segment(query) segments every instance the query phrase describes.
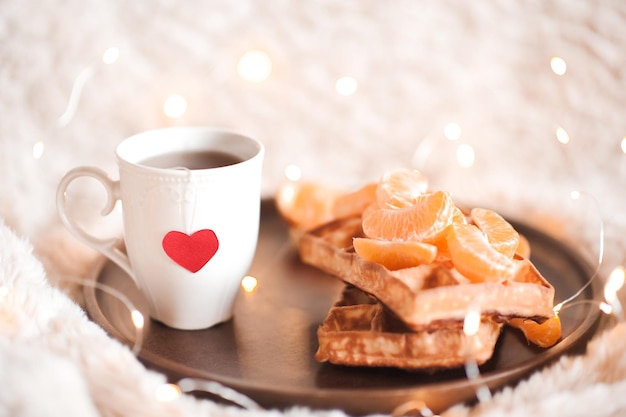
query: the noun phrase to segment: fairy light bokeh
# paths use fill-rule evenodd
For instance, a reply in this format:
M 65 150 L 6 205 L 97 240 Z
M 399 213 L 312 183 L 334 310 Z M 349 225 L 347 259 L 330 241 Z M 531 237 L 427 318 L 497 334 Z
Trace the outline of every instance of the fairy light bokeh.
M 241 286 L 246 293 L 252 293 L 257 289 L 258 283 L 258 279 L 255 277 L 250 275 L 246 275 L 248 276 L 243 277 L 241 282 Z
M 564 59 L 560 57 L 556 56 L 555 56 L 551 58 L 550 62 L 550 66 L 552 70 L 555 74 L 560 76 L 564 75 L 567 71 L 567 65 Z
M 178 94 L 171 94 L 165 101 L 163 105 L 163 111 L 166 116 L 171 119 L 177 119 L 182 117 L 186 113 L 188 105 L 186 99 L 182 95 Z
M 357 91 L 358 87 L 358 83 L 356 79 L 350 76 L 343 76 L 337 80 L 335 86 L 336 90 L 340 95 L 345 96 L 351 96 Z
M 456 141 L 460 139 L 462 134 L 462 130 L 460 125 L 458 123 L 454 122 L 449 122 L 444 128 L 444 135 L 448 140 L 452 141 Z
M 168 383 L 164 384 L 158 385 L 155 389 L 154 395 L 157 401 L 162 402 L 170 402 L 176 400 L 180 398 L 182 393 L 181 389 L 175 384 Z
M 284 168 L 284 174 L 287 180 L 292 181 L 299 181 L 302 177 L 302 172 L 301 168 L 297 165 L 293 164 L 291 164 Z
M 272 72 L 273 66 L 272 60 L 266 52 L 261 50 L 248 50 L 238 60 L 236 68 L 237 74 L 243 79 L 250 82 L 257 83 L 264 81 L 269 78 Z
M 120 53 L 118 48 L 116 47 L 110 47 L 104 51 L 102 58 L 103 63 L 107 64 L 111 64 L 115 63 L 119 59 Z
M 565 145 L 569 143 L 570 141 L 570 137 L 566 130 L 562 127 L 558 127 L 555 132 L 556 138 L 558 142 Z

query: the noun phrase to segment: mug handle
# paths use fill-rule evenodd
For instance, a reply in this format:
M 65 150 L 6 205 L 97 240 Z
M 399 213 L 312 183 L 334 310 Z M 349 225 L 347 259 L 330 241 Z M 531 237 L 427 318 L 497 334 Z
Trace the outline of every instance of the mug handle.
M 122 239 L 113 238 L 103 239 L 98 238 L 88 233 L 73 220 L 68 214 L 66 208 L 66 192 L 71 182 L 80 177 L 90 177 L 99 181 L 104 187 L 107 193 L 107 203 L 101 213 L 102 216 L 109 215 L 114 208 L 116 203 L 120 198 L 119 185 L 119 181 L 112 180 L 103 170 L 93 167 L 77 167 L 67 172 L 60 182 L 57 189 L 56 200 L 57 210 L 62 222 L 67 229 L 81 241 L 101 253 L 119 266 L 137 283 L 131 268 L 130 262 L 126 254 L 119 249 L 120 243 Z

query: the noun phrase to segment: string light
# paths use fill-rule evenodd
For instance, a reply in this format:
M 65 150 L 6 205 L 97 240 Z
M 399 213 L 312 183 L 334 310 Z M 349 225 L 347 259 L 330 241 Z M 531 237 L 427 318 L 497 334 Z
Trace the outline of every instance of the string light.
M 258 281 L 257 278 L 248 275 L 243 278 L 241 282 L 241 285 L 243 289 L 246 293 L 250 293 L 254 292 L 258 285 Z
M 599 246 L 596 267 L 593 273 L 587 282 L 573 294 L 558 304 L 554 308 L 554 312 L 557 313 L 561 310 L 564 305 L 571 302 L 579 296 L 587 288 L 588 288 L 598 275 L 603 264 L 604 254 L 604 244 L 605 236 L 603 219 L 598 201 L 589 193 L 588 193 L 575 190 L 569 193 L 572 200 L 579 200 L 583 195 L 589 198 L 592 202 L 599 218 Z
M 97 281 L 88 280 L 83 278 L 68 276 L 61 276 L 59 280 L 84 286 L 99 290 L 117 299 L 122 303 L 129 313 L 131 321 L 135 329 L 135 339 L 132 348 L 133 355 L 138 355 L 141 350 L 143 342 L 145 321 L 144 316 L 140 311 L 136 309 L 134 305 L 126 295 L 120 291 L 110 286 Z
M 462 132 L 460 125 L 454 122 L 451 122 L 446 125 L 444 129 L 444 135 L 448 140 L 453 141 L 460 139 Z
M 249 397 L 233 389 L 214 381 L 208 381 L 203 379 L 193 378 L 184 378 L 177 382 L 177 384 L 181 391 L 186 393 L 196 391 L 203 391 L 217 396 L 238 405 L 247 410 L 262 410 L 261 406 Z
M 181 389 L 177 385 L 167 383 L 169 384 L 162 384 L 156 387 L 154 394 L 157 401 L 162 402 L 170 402 L 175 400 L 181 397 L 182 393 Z
M 143 329 L 145 322 L 144 317 L 142 313 L 135 309 L 131 311 L 131 318 L 134 325 L 136 329 L 140 330 Z
M 471 337 L 477 334 L 480 326 L 481 315 L 479 310 L 475 309 L 470 309 L 466 314 L 464 319 L 464 323 L 463 330 L 466 335 Z
M 555 56 L 551 58 L 550 63 L 551 68 L 553 72 L 557 75 L 561 76 L 565 74 L 567 70 L 567 65 L 564 59 L 560 57 L 556 56 Z
M 475 155 L 474 150 L 472 146 L 468 144 L 461 144 L 457 149 L 456 155 L 458 164 L 463 168 L 470 168 L 474 165 L 475 159 Z
M 420 417 L 439 417 L 439 414 L 435 415 L 425 402 L 421 400 L 411 400 L 398 406 L 391 413 L 392 417 L 413 416 L 415 415 L 415 411 L 419 413 Z
M 481 314 L 480 309 L 476 306 L 472 306 L 467 311 L 464 318 L 463 331 L 466 336 L 473 342 L 469 352 L 467 352 L 468 356 L 465 362 L 465 373 L 468 380 L 478 381 L 481 375 L 478 365 L 474 357 L 473 351 L 476 341 L 475 337 L 478 333 L 481 323 Z M 477 399 L 481 402 L 488 401 L 491 397 L 491 393 L 488 387 L 483 383 L 478 383 L 476 390 Z
M 288 180 L 293 181 L 299 181 L 302 177 L 302 171 L 300 167 L 296 165 L 292 164 L 286 167 L 284 171 L 285 176 Z
M 563 144 L 567 144 L 571 141 L 569 135 L 565 129 L 561 127 L 556 128 L 556 137 L 559 142 Z
M 268 54 L 263 51 L 257 50 L 251 50 L 243 54 L 240 58 L 237 64 L 237 72 L 242 79 L 252 82 L 261 82 L 266 80 L 270 75 L 272 71 L 272 62 Z
M 43 141 L 38 141 L 33 145 L 32 154 L 33 155 L 33 159 L 38 160 L 39 158 L 40 160 L 43 155 L 45 149 L 45 145 Z
M 356 92 L 358 88 L 358 84 L 357 80 L 349 76 L 345 76 L 338 79 L 335 84 L 336 91 L 343 96 L 348 96 L 352 95 Z
M 74 81 L 67 106 L 65 110 L 57 120 L 56 126 L 60 128 L 65 126 L 73 119 L 84 87 L 87 82 L 94 74 L 96 69 L 96 65 L 87 65 L 79 74 Z M 114 47 L 106 49 L 101 60 L 105 64 L 112 64 L 116 62 L 119 56 L 119 50 Z
M 187 109 L 187 103 L 186 99 L 182 96 L 177 94 L 173 94 L 166 99 L 163 106 L 163 110 L 166 116 L 172 119 L 177 119 L 181 117 L 186 113 Z
M 623 266 L 618 266 L 612 271 L 604 288 L 604 297 L 607 304 L 611 307 L 610 311 L 618 317 L 623 318 L 622 307 L 617 294 L 624 284 L 626 272 Z
M 115 47 L 111 47 L 106 50 L 105 51 L 102 58 L 103 63 L 108 64 L 110 64 L 109 65 L 114 63 L 118 60 L 119 56 L 119 49 Z

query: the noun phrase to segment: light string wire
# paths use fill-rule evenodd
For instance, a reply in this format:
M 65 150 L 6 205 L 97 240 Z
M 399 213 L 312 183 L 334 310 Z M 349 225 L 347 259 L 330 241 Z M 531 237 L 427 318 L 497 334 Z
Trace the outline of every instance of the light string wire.
M 604 255 L 605 237 L 604 222 L 600 206 L 596 198 L 592 195 L 586 192 L 575 191 L 571 194 L 572 200 L 579 200 L 580 196 L 585 196 L 591 200 L 594 205 L 594 207 L 599 218 L 598 248 L 598 254 L 594 271 L 586 283 L 582 286 L 573 294 L 559 303 L 554 307 L 554 311 L 558 313 L 564 305 L 572 301 L 581 295 L 592 283 L 598 276 L 603 265 Z
M 63 275 L 57 278 L 59 282 L 65 282 L 74 284 L 85 287 L 90 287 L 95 290 L 99 290 L 115 298 L 123 304 L 128 311 L 130 319 L 135 330 L 135 340 L 130 342 L 132 343 L 131 350 L 134 356 L 138 356 L 143 346 L 145 319 L 144 315 L 140 312 L 129 298 L 125 294 L 113 287 L 102 283 L 96 280 L 86 279 L 86 278 Z

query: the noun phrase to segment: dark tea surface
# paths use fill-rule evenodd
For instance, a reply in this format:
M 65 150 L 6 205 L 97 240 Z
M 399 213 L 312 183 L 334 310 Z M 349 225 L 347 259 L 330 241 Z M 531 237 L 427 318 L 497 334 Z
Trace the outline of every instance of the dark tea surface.
M 180 152 L 174 152 L 155 156 L 142 160 L 140 164 L 156 168 L 168 169 L 175 168 L 184 168 L 192 170 L 214 168 L 232 165 L 243 161 L 242 159 L 232 154 L 220 151 L 184 151 Z

